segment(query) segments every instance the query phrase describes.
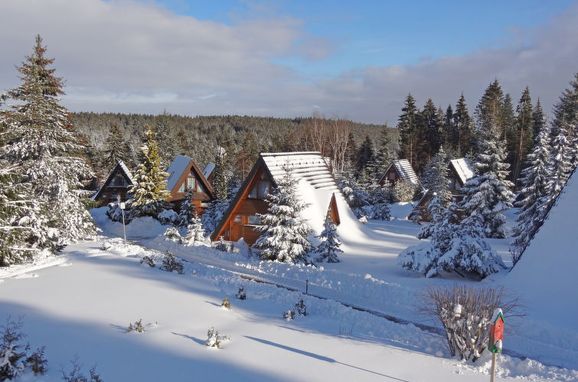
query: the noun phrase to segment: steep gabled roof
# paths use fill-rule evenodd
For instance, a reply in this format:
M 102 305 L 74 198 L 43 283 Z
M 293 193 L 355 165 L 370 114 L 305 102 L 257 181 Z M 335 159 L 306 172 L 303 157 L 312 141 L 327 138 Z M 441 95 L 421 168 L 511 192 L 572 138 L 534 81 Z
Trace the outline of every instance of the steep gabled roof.
M 215 163 L 210 162 L 210 163 L 207 164 L 203 170 L 203 175 L 208 179 L 214 170 L 216 166 Z
M 385 176 L 393 166 L 398 174 L 399 174 L 400 178 L 417 186 L 420 184 L 419 178 L 412 167 L 410 163 L 407 159 L 400 159 L 398 160 L 394 160 L 386 170 L 380 180 L 381 183 Z
M 213 197 L 213 188 L 207 180 L 200 169 L 192 158 L 184 155 L 178 155 L 172 162 L 166 171 L 169 175 L 167 182 L 167 190 L 172 193 L 178 185 L 178 182 L 184 173 L 192 170 L 210 196 Z
M 453 170 L 460 180 L 461 184 L 464 185 L 467 181 L 475 176 L 475 173 L 468 161 L 464 158 L 457 158 L 459 159 L 450 160 L 450 168 Z
M 508 290 L 512 290 L 521 298 L 520 302 L 528 312 L 539 319 L 546 320 L 551 324 L 575 328 L 578 321 L 578 299 L 575 294 L 578 289 L 578 279 L 576 275 L 578 270 L 578 258 L 576 248 L 578 248 L 578 238 L 576 224 L 576 216 L 578 216 L 578 171 L 575 170 L 560 193 L 555 203 L 548 212 L 542 225 L 522 254 L 520 259 L 504 280 Z
M 131 172 L 122 160 L 119 160 L 107 176 L 105 181 L 102 186 L 92 198 L 93 200 L 97 200 L 108 185 L 111 181 L 113 176 L 118 172 L 122 172 L 131 186 L 135 184 L 135 182 Z
M 257 172 L 261 168 L 269 175 L 275 185 L 283 174 L 285 165 L 291 168 L 293 176 L 297 184 L 297 194 L 302 201 L 308 204 L 303 212 L 303 216 L 311 227 L 317 236 L 322 230 L 328 209 L 335 194 L 335 204 L 338 209 L 339 219 L 341 223 L 345 220 L 352 221 L 357 225 L 357 220 L 341 193 L 330 170 L 326 159 L 318 152 L 289 152 L 287 153 L 262 153 L 223 217 L 212 236 L 214 241 L 221 234 L 224 226 L 230 215 L 240 203 L 244 192 Z

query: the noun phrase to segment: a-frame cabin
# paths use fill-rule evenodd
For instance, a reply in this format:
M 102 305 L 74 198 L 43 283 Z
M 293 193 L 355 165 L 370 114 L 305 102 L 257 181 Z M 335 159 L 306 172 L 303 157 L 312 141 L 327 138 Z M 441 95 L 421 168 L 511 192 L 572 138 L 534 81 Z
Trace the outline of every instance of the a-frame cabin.
M 119 197 L 121 201 L 128 200 L 127 196 L 131 187 L 135 184 L 132 174 L 123 161 L 118 161 L 112 170 L 111 170 L 102 186 L 93 197 L 93 200 L 103 204 L 117 201 Z
M 410 163 L 407 159 L 401 159 L 397 160 L 394 160 L 388 167 L 385 172 L 379 180 L 378 183 L 382 186 L 386 185 L 393 186 L 401 180 L 408 182 L 416 186 L 416 187 L 420 185 L 420 182 L 418 177 Z
M 170 174 L 167 180 L 167 190 L 171 193 L 166 201 L 177 203 L 183 201 L 189 191 L 192 191 L 192 201 L 198 213 L 201 214 L 208 205 L 209 202 L 214 199 L 214 192 L 212 187 L 203 174 L 202 170 L 198 166 L 192 158 L 182 155 L 178 155 L 173 161 L 166 171 Z
M 321 231 L 326 217 L 330 217 L 336 225 L 340 225 L 343 210 L 348 207 L 335 182 L 325 158 L 318 152 L 294 152 L 290 153 L 262 153 L 257 160 L 236 196 L 211 236 L 212 241 L 222 238 L 228 241 L 237 241 L 242 238 L 250 245 L 254 244 L 260 235 L 257 226 L 261 223 L 258 214 L 265 214 L 268 208 L 265 198 L 276 186 L 276 180 L 283 176 L 285 166 L 289 167 L 297 183 L 297 192 L 300 199 L 308 204 L 303 212 L 303 216 L 311 227 L 317 236 Z

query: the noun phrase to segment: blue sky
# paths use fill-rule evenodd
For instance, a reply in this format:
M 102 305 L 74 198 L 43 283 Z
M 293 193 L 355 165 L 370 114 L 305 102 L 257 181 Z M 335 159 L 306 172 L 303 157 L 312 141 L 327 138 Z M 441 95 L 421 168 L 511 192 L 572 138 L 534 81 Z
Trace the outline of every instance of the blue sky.
M 395 126 L 405 97 L 411 92 L 420 107 L 430 98 L 444 109 L 463 94 L 472 112 L 488 84 L 497 78 L 516 103 L 527 85 L 533 100 L 540 98 L 545 110 L 549 111 L 578 69 L 578 0 L 395 1 L 283 0 L 274 1 L 230 0 L 20 0 L 0 2 L 0 92 L 18 85 L 18 75 L 15 68 L 30 51 L 36 33 L 42 35 L 59 74 L 66 80 L 64 103 L 72 111 L 101 111 L 156 114 L 164 112 L 188 115 L 255 115 L 293 118 L 315 114 Z
M 464 1 L 451 0 L 409 1 L 396 0 L 340 1 L 322 0 L 248 1 L 223 0 L 217 1 L 187 0 L 154 0 L 155 3 L 175 13 L 231 25 L 258 18 L 292 18 L 303 23 L 303 29 L 311 36 L 324 39 L 330 45 L 330 51 L 325 58 L 315 60 L 294 56 L 276 58 L 275 62 L 289 66 L 299 72 L 317 76 L 330 76 L 345 71 L 367 66 L 409 65 L 446 56 L 459 56 L 482 49 L 500 48 L 510 43 L 513 38 L 517 42 L 531 39 L 532 30 L 567 9 L 573 2 L 569 0 L 504 0 Z

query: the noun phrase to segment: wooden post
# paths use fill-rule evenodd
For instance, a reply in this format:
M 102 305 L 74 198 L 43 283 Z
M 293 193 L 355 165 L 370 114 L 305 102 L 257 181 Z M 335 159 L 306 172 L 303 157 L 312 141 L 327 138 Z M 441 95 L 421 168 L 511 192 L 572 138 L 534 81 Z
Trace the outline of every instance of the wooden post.
M 496 364 L 497 353 L 492 353 L 492 357 L 491 372 L 491 377 L 490 382 L 495 382 L 495 378 Z
M 305 293 L 307 296 L 308 292 L 308 286 L 309 282 L 307 278 L 306 280 L 306 284 Z

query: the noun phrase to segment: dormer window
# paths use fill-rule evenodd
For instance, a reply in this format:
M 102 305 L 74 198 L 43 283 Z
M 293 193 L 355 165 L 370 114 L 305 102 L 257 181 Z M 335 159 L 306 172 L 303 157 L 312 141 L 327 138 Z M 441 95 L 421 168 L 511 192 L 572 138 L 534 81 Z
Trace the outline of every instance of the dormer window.
M 125 187 L 128 185 L 127 184 L 126 180 L 122 174 L 118 173 L 112 178 L 110 185 L 110 186 L 115 187 Z
M 251 199 L 265 199 L 270 192 L 271 188 L 271 182 L 267 180 L 259 180 L 255 185 L 251 191 L 248 196 Z

